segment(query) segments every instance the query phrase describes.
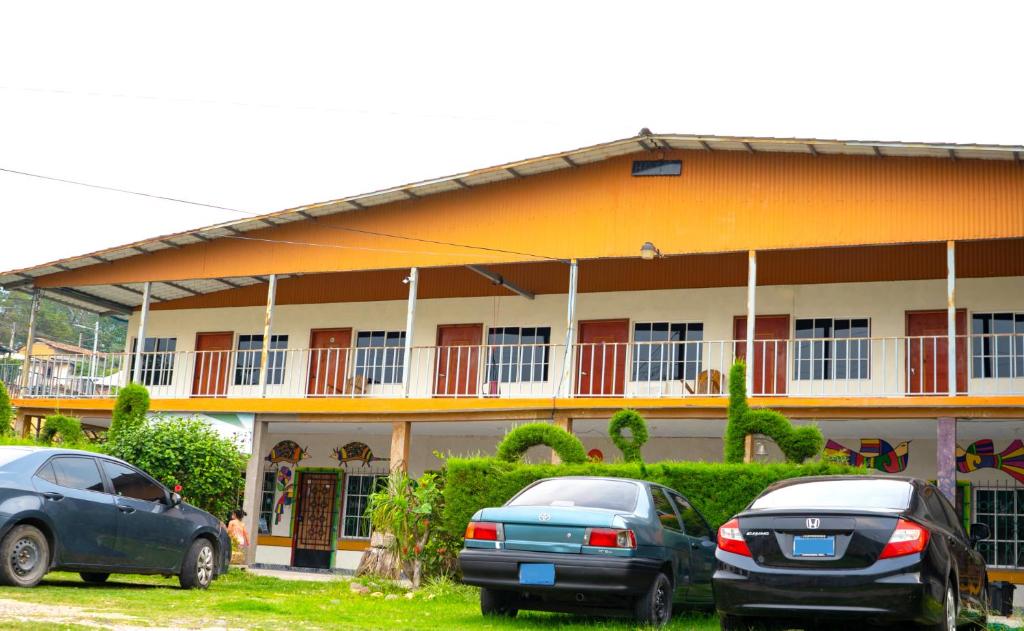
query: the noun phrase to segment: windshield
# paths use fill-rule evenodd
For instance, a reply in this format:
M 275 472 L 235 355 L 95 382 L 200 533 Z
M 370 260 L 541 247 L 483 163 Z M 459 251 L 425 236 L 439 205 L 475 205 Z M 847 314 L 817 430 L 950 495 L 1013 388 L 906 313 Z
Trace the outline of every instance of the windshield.
M 32 449 L 13 447 L 0 447 L 0 467 L 4 466 L 16 460 L 32 453 Z
M 831 509 L 902 510 L 908 507 L 912 491 L 912 485 L 906 481 L 894 480 L 824 480 L 794 484 L 769 492 L 755 500 L 750 508 L 755 510 L 800 508 Z
M 558 479 L 543 481 L 527 489 L 508 502 L 508 506 L 533 506 L 582 507 L 632 512 L 636 506 L 638 487 L 635 483 L 606 480 L 582 479 Z

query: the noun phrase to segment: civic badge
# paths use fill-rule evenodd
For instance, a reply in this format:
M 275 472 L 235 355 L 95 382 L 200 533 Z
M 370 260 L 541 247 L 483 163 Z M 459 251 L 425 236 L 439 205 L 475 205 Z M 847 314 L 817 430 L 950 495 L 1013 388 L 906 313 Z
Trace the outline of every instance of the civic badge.
M 550 514 L 542 512 L 538 516 L 538 520 L 544 522 L 550 521 L 551 517 Z
M 818 529 L 820 525 L 820 518 L 808 518 L 806 521 L 806 525 L 808 529 Z

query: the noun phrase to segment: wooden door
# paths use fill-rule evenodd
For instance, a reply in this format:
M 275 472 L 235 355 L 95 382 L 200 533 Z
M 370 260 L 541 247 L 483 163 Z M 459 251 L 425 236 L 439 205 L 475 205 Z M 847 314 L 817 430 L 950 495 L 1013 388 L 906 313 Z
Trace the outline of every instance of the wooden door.
M 946 310 L 907 312 L 906 316 L 907 344 L 906 352 L 907 362 L 905 373 L 908 394 L 948 394 L 949 386 L 948 363 L 948 315 Z M 967 357 L 966 338 L 959 336 L 956 346 L 956 384 L 958 392 L 966 392 Z M 964 337 L 966 330 L 966 313 L 963 309 L 956 312 L 956 334 Z
M 756 316 L 754 337 L 755 341 L 753 370 L 754 374 L 753 395 L 785 395 L 787 391 L 787 372 L 788 350 L 787 345 L 790 334 L 789 315 L 772 315 L 770 316 Z M 734 320 L 734 340 L 736 340 L 736 358 L 745 360 L 747 356 L 746 347 L 746 335 L 747 317 L 738 315 Z
M 192 393 L 192 397 L 222 397 L 226 395 L 231 365 L 232 348 L 234 337 L 233 332 L 222 332 L 218 333 L 197 333 L 195 348 L 197 352 L 194 364 L 194 369 Z
M 629 320 L 598 320 L 596 321 L 580 321 L 579 326 L 579 340 L 575 373 L 576 394 L 580 396 L 623 396 L 626 371 L 626 359 L 629 337 Z
M 338 492 L 339 474 L 332 472 L 304 472 L 299 470 L 298 487 L 292 555 L 292 565 L 299 567 L 320 568 L 331 568 L 338 508 Z
M 346 368 L 350 352 L 352 333 L 351 329 L 322 329 L 311 331 L 307 394 L 311 396 L 333 396 L 345 393 Z
M 479 375 L 479 356 L 482 339 L 482 324 L 472 324 L 470 325 L 439 325 L 437 331 L 437 355 L 435 363 L 435 396 L 474 396 L 478 393 Z

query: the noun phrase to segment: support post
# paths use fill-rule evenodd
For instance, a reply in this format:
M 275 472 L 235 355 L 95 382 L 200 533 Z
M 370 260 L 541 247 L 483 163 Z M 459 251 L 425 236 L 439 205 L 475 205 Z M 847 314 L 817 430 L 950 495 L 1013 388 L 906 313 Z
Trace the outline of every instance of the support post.
M 956 279 L 955 264 L 955 241 L 947 241 L 947 329 L 948 351 L 948 396 L 956 396 L 958 388 L 957 379 L 957 351 L 955 283 Z
M 143 300 L 140 312 L 140 319 L 136 339 L 136 346 L 134 360 L 134 369 L 132 375 L 132 383 L 141 383 L 143 359 L 147 323 L 151 297 L 151 281 L 145 281 L 143 291 Z
M 24 357 L 20 381 L 20 386 L 23 391 L 31 386 L 31 376 L 32 352 L 35 340 L 35 334 L 37 315 L 39 310 L 40 292 L 38 288 L 34 288 L 32 294 L 32 299 L 30 309 L 29 320 Z
M 955 505 L 956 470 L 956 419 L 952 417 L 939 417 L 937 421 L 937 451 L 936 455 L 937 473 L 937 481 L 939 490 Z
M 750 463 L 754 461 L 754 434 L 747 434 L 744 438 L 744 463 Z
M 554 425 L 570 433 L 573 433 L 573 419 L 566 415 L 556 415 L 554 418 Z M 556 452 L 552 449 L 551 460 L 552 464 L 560 464 L 562 461 Z
M 245 565 L 251 565 L 255 562 L 257 541 L 259 536 L 259 522 L 260 502 L 262 490 L 263 442 L 268 423 L 257 416 L 254 418 L 251 454 L 247 463 L 243 501 L 244 523 L 250 539 L 250 544 L 245 553 Z
M 269 278 L 262 347 L 260 361 L 260 397 L 265 399 L 268 382 L 268 378 L 269 358 L 271 345 L 272 327 L 273 317 L 276 298 L 277 274 L 270 274 Z
M 746 391 L 748 397 L 753 396 L 754 384 L 754 359 L 756 355 L 754 346 L 756 315 L 757 256 L 755 250 L 749 250 L 748 255 L 747 315 L 746 326 L 746 352 L 745 361 L 746 369 L 745 373 Z
M 572 259 L 570 263 L 567 308 L 567 320 L 566 327 L 565 348 L 559 392 L 555 395 L 560 395 L 567 399 L 572 391 L 574 346 L 576 341 L 576 308 L 578 277 L 578 263 L 576 259 Z
M 392 425 L 392 435 L 390 449 L 390 469 L 393 471 L 401 471 L 408 472 L 408 464 L 410 451 L 411 431 L 411 421 L 394 421 Z
M 403 361 L 403 391 L 406 398 L 410 396 L 412 373 L 412 363 L 413 337 L 418 289 L 418 268 L 412 267 L 408 279 L 409 291 L 407 305 L 407 315 Z

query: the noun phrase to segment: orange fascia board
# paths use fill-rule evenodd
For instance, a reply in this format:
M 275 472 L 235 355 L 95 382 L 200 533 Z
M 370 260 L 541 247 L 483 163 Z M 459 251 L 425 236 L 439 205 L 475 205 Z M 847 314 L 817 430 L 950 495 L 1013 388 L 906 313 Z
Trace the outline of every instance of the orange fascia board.
M 643 242 L 652 241 L 665 254 L 706 253 L 1024 237 L 1024 168 L 1014 162 L 743 153 L 739 152 L 665 151 L 658 154 L 684 160 L 682 176 L 637 178 L 630 175 L 630 160 L 649 154 L 628 155 L 590 165 L 382 205 L 245 233 L 244 238 L 225 238 L 49 275 L 35 280 L 40 287 L 51 287 L 291 273 L 390 269 L 533 261 L 541 257 L 591 259 L 637 256 Z M 377 236 L 349 229 L 494 248 L 500 252 Z

